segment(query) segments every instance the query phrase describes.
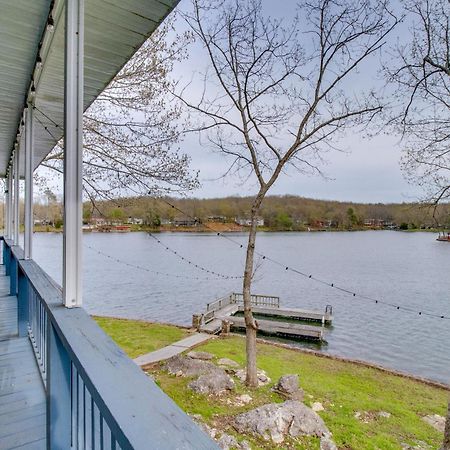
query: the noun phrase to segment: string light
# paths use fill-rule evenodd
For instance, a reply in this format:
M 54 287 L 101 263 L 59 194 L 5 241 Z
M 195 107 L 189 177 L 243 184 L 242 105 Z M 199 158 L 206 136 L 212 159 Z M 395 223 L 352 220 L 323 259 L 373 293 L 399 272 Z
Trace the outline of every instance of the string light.
M 50 14 L 47 21 L 47 29 L 49 32 L 53 32 L 54 28 L 54 20 L 51 13 Z
M 323 285 L 334 289 L 351 296 L 351 297 L 392 308 L 398 311 L 404 311 L 415 315 L 450 320 L 450 316 L 443 314 L 438 314 L 420 310 L 416 310 L 407 306 L 403 306 L 365 295 L 335 284 L 334 282 L 330 282 L 300 270 L 286 265 L 272 258 L 257 251 L 254 253 L 261 258 L 281 267 L 285 270 L 296 274 Z M 173 209 L 200 224 L 205 228 L 211 231 L 242 249 L 244 245 L 223 232 L 219 232 L 201 221 L 197 218 L 192 216 L 168 201 L 163 197 L 155 197 L 155 199 L 165 203 Z M 154 239 L 161 245 L 178 257 L 184 261 L 198 269 L 216 276 L 222 279 L 242 279 L 242 276 L 230 276 L 211 271 L 199 265 L 194 263 L 185 257 L 181 256 L 175 251 L 164 244 L 157 238 L 150 233 L 147 234 Z M 124 263 L 129 266 L 160 274 L 161 273 L 128 263 Z M 53 138 L 57 143 L 57 140 L 43 123 L 38 120 L 44 128 Z M 233 232 L 233 230 L 227 229 L 226 232 Z M 34 84 L 32 84 L 32 92 L 33 90 Z M 123 261 L 116 260 L 118 263 Z
M 176 256 L 184 262 L 200 270 L 218 277 L 224 279 L 242 279 L 244 276 L 235 276 L 222 274 L 212 270 L 210 270 L 200 265 L 195 263 L 187 258 L 181 255 L 176 251 L 169 247 L 165 244 L 159 239 L 151 233 L 147 234 L 152 238 L 166 250 L 170 252 Z
M 103 252 L 89 245 L 85 244 L 87 248 L 96 253 L 117 263 L 121 264 L 150 273 L 180 279 L 203 281 L 213 280 L 216 281 L 220 280 L 224 280 L 225 278 L 208 277 L 204 277 L 181 275 L 157 271 L 135 264 L 125 261 L 113 256 Z
M 295 268 L 287 266 L 281 262 L 274 259 L 255 250 L 255 255 L 276 265 L 283 268 L 287 271 L 291 272 L 323 285 L 334 289 L 358 299 L 392 308 L 398 311 L 404 311 L 415 315 L 441 319 L 450 320 L 450 316 L 443 314 L 439 314 L 416 310 L 407 306 L 400 305 L 385 301 L 381 299 L 368 296 L 340 286 L 333 282 L 330 282 Z M 202 224 L 203 226 L 216 234 L 243 249 L 243 246 L 240 242 L 221 232 L 217 232 L 211 227 L 203 223 Z M 162 197 L 154 197 L 158 200 L 160 200 L 192 220 L 194 218 Z M 227 232 L 233 232 L 233 230 L 228 229 Z

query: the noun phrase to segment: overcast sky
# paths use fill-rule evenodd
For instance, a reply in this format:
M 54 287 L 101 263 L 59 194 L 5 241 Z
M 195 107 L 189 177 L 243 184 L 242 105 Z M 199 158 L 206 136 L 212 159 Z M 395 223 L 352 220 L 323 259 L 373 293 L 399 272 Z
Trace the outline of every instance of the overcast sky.
M 379 135 L 370 139 L 350 130 L 339 145 L 346 152 L 329 152 L 326 156 L 327 163 L 322 168 L 326 175 L 326 179 L 319 176 L 307 177 L 291 171 L 281 177 L 270 192 L 272 194 L 293 194 L 313 198 L 363 202 L 399 202 L 415 200 L 420 194 L 419 190 L 406 182 L 400 169 L 401 145 L 397 136 Z M 192 167 L 199 170 L 202 187 L 192 194 L 197 197 L 212 197 L 234 195 L 248 195 L 255 191 L 255 185 L 251 183 L 244 184 L 237 178 L 227 178 L 223 180 L 217 180 L 223 173 L 228 164 L 223 157 L 205 148 L 196 137 L 190 136 L 181 145 L 181 149 L 192 157 Z M 202 48 L 196 44 L 191 50 L 190 58 L 177 66 L 174 76 L 182 80 L 191 80 L 193 76 L 193 68 L 201 72 L 205 66 L 207 58 Z M 366 86 L 381 86 L 378 73 L 379 61 L 378 56 L 363 67 L 358 75 L 357 83 Z M 265 12 L 274 17 L 291 17 L 295 7 L 295 2 L 291 0 L 282 2 L 270 0 L 264 0 Z M 398 38 L 403 39 L 407 36 L 407 27 L 403 25 L 392 35 L 388 44 L 392 45 Z M 201 89 L 193 83 L 190 88 L 194 96 Z M 185 0 L 180 3 L 180 8 L 186 8 L 190 0 Z

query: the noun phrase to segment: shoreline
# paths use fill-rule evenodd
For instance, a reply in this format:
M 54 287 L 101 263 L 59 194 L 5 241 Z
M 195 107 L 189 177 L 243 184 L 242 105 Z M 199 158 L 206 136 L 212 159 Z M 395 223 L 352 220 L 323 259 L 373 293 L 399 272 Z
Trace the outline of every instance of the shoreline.
M 248 233 L 248 230 L 245 226 L 240 229 L 230 229 L 224 228 L 210 229 L 191 227 L 179 227 L 175 228 L 157 228 L 131 229 L 125 232 L 121 231 L 111 231 L 107 233 L 96 230 L 83 230 L 83 234 L 97 233 L 108 234 L 124 234 L 140 232 L 145 233 L 190 233 L 209 234 L 213 235 L 219 232 L 222 233 Z M 417 229 L 403 230 L 395 229 L 373 228 L 336 229 L 332 228 L 323 229 L 297 230 L 289 230 L 265 228 L 263 227 L 257 230 L 257 233 L 340 233 L 345 232 L 349 233 L 358 232 L 368 232 L 372 231 L 385 232 L 416 233 L 420 232 L 427 233 L 438 233 L 443 230 L 437 229 Z M 34 229 L 34 233 L 63 233 L 63 228 L 52 228 L 50 229 Z
M 450 383 L 448 384 L 391 368 L 388 368 L 373 362 L 345 357 L 310 349 L 300 347 L 285 343 L 278 342 L 263 338 L 257 338 L 257 342 L 295 351 L 320 357 L 374 369 L 389 374 L 414 381 L 450 392 Z M 150 321 L 142 319 L 136 319 L 112 316 L 104 316 L 94 315 L 91 317 L 101 317 L 118 320 L 125 320 L 151 324 L 158 324 L 170 326 L 191 331 L 194 333 L 197 332 L 192 327 L 175 324 L 167 322 L 162 322 Z M 231 333 L 229 335 L 245 338 L 242 334 L 236 333 Z

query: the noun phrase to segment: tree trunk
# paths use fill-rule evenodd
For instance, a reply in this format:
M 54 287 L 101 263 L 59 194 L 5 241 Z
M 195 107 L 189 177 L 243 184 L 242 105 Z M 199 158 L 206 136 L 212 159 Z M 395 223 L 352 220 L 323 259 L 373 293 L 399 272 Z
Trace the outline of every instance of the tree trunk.
M 247 386 L 252 387 L 258 387 L 256 354 L 256 346 L 257 324 L 252 314 L 251 301 L 251 289 L 254 261 L 255 243 L 256 239 L 257 217 L 262 201 L 264 197 L 264 193 L 260 191 L 256 197 L 252 206 L 251 215 L 251 223 L 247 248 L 243 286 L 244 313 L 246 328 L 246 360 L 247 364 L 246 381 Z
M 443 446 L 442 444 L 441 450 L 450 450 L 450 402 L 449 402 L 445 428 L 444 433 L 444 437 Z

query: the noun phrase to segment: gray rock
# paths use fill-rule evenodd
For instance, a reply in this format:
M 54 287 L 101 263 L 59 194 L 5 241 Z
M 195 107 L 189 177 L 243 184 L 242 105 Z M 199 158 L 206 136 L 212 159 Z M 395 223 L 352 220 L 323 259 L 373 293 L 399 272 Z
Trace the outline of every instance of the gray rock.
M 273 390 L 279 393 L 285 397 L 290 399 L 302 401 L 304 397 L 304 393 L 302 389 L 300 389 L 298 375 L 296 374 L 291 374 L 289 375 L 285 375 L 280 378 L 277 383 L 273 388 Z
M 263 406 L 237 416 L 234 421 L 234 428 L 240 433 L 251 433 L 260 436 L 266 440 L 270 439 L 275 443 L 282 443 L 287 435 L 294 437 L 304 435 L 322 437 L 329 437 L 330 433 L 320 416 L 301 402 L 293 400 L 290 400 L 280 404 L 274 403 Z
M 240 444 L 235 437 L 225 433 L 223 433 L 219 439 L 217 441 L 220 448 L 224 450 L 251 450 L 251 448 L 247 441 L 243 440 Z
M 326 437 L 322 437 L 320 443 L 320 450 L 338 450 L 337 446 L 336 445 L 331 439 L 329 436 L 324 436 Z
M 264 370 L 257 369 L 257 373 L 258 381 L 258 386 L 263 386 L 271 382 L 271 380 L 266 374 Z M 245 382 L 246 378 L 246 369 L 241 369 L 237 371 L 236 371 L 235 375 L 240 381 Z
M 422 441 L 417 441 L 414 445 L 410 445 L 406 443 L 401 443 L 401 446 L 402 450 L 431 450 L 432 447 L 426 443 Z
M 187 353 L 187 356 L 194 359 L 205 360 L 210 360 L 215 356 L 207 352 L 197 351 L 191 351 Z
M 323 404 L 319 402 L 314 402 L 311 406 L 312 410 L 316 412 L 324 411 L 326 409 L 323 406 Z
M 177 355 L 167 361 L 164 367 L 170 373 L 174 375 L 191 377 L 192 376 L 196 376 L 224 370 L 219 368 L 209 361 L 205 361 Z
M 444 433 L 445 429 L 445 421 L 446 421 L 445 417 L 435 414 L 431 415 L 423 416 L 422 420 L 429 424 L 430 425 L 438 431 L 442 433 Z
M 218 395 L 226 391 L 233 390 L 235 387 L 235 383 L 226 372 L 222 370 L 220 371 L 214 371 L 214 372 L 202 375 L 196 380 L 189 383 L 188 387 L 195 392 L 202 394 L 209 394 Z
M 240 366 L 237 362 L 228 358 L 222 358 L 218 360 L 218 364 L 221 366 L 223 366 L 233 368 L 239 368 Z
M 391 413 L 384 411 L 380 411 L 377 413 L 379 417 L 383 418 L 387 418 L 387 419 L 391 417 Z

